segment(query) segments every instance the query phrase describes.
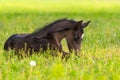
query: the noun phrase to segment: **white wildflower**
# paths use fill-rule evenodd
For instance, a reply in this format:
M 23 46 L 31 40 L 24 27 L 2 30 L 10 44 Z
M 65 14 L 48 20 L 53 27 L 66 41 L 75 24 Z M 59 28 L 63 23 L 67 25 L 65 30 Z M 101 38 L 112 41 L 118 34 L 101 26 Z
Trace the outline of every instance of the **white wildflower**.
M 30 60 L 30 65 L 32 66 L 36 66 L 36 62 L 32 60 L 31 62 Z

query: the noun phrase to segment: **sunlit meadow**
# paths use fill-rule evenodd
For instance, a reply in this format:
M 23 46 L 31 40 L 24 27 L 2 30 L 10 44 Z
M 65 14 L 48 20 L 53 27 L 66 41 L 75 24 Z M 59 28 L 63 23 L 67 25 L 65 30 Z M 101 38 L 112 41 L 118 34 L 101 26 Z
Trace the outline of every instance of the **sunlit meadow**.
M 0 0 L 0 80 L 119 80 L 120 78 L 120 1 L 118 0 L 100 0 L 102 1 L 94 0 Z M 85 20 L 83 21 L 91 20 L 91 22 L 89 26 L 85 28 L 85 36 L 83 40 L 82 45 L 81 52 L 79 53 L 80 57 L 75 56 L 74 53 L 71 53 L 71 56 L 67 61 L 61 60 L 60 56 L 56 57 L 51 57 L 49 50 L 45 53 L 40 53 L 37 55 L 32 55 L 31 57 L 27 57 L 20 60 L 15 56 L 13 51 L 8 52 L 4 51 L 3 47 L 4 45 L 5 40 L 11 35 L 17 33 L 30 33 L 37 29 L 38 28 L 48 24 L 56 20 L 61 18 L 65 18 L 77 20 Z M 69 51 L 68 50 L 65 39 L 62 41 L 63 49 L 67 52 Z M 13 56 L 10 57 L 9 54 Z

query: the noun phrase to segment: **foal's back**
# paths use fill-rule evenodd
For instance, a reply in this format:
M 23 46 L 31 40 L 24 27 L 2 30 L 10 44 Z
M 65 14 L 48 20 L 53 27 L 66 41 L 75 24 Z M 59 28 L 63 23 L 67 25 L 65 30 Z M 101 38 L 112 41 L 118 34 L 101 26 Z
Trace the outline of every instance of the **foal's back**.
M 61 20 L 58 20 L 48 25 L 41 29 L 34 32 L 27 37 L 34 37 L 32 36 L 36 37 L 40 37 L 39 38 L 47 36 L 48 33 L 51 33 L 60 31 L 70 29 L 72 29 L 76 23 L 76 21 L 64 19 L 59 19 Z

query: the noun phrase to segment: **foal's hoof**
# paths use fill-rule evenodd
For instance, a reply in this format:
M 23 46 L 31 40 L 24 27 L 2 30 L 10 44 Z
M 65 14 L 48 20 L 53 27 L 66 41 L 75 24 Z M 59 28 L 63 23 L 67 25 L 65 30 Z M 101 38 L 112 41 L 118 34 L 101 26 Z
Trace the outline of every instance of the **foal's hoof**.
M 70 56 L 70 54 L 66 52 L 63 52 L 62 59 L 66 58 L 67 60 Z

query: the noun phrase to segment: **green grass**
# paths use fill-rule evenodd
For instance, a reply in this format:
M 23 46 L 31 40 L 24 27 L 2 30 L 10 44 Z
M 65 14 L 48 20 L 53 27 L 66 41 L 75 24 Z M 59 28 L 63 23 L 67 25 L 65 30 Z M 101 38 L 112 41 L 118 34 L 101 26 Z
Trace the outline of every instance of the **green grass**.
M 120 9 L 120 2 L 116 0 L 105 1 L 87 0 L 65 0 L 67 1 L 61 0 L 62 1 L 56 0 L 43 0 L 39 1 L 39 0 L 1 0 L 0 3 L 0 80 L 119 80 L 120 78 Z M 11 35 L 15 33 L 30 33 L 34 31 L 34 30 L 47 24 L 55 20 L 60 19 L 65 17 L 69 19 L 80 20 L 82 20 L 81 19 L 85 21 L 90 20 L 92 21 L 88 27 L 86 27 L 85 32 L 85 36 L 82 43 L 82 49 L 80 54 L 80 58 L 74 56 L 74 53 L 72 53 L 70 58 L 67 62 L 63 60 L 63 62 L 60 57 L 53 57 L 46 54 L 49 54 L 49 52 L 44 54 L 40 53 L 39 55 L 34 55 L 30 57 L 24 58 L 22 60 L 18 60 L 16 56 L 12 56 L 12 58 L 11 59 L 8 55 L 7 57 L 6 54 L 13 54 L 13 52 L 5 52 L 3 49 L 4 43 L 7 38 Z M 32 60 L 36 61 L 37 65 L 33 67 L 31 67 L 29 63 Z M 65 40 L 62 41 L 62 42 L 64 50 L 68 51 Z

